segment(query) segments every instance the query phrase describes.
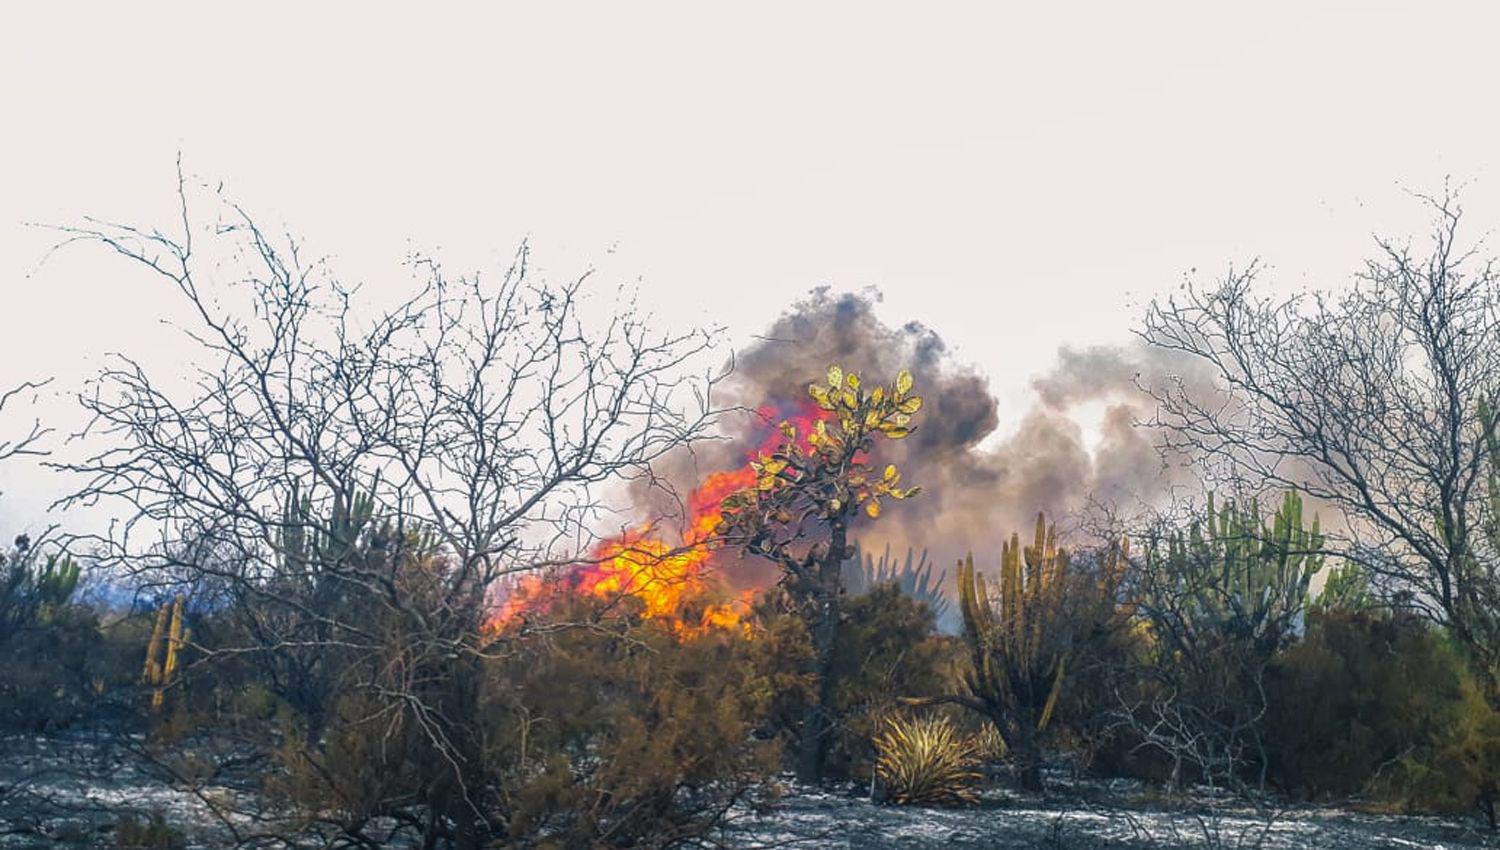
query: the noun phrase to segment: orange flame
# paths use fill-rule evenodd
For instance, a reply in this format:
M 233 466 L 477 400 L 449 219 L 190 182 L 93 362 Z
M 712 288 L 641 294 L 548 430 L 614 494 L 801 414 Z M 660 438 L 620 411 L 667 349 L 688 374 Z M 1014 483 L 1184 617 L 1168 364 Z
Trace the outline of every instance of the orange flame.
M 714 532 L 722 517 L 720 506 L 725 497 L 755 483 L 755 473 L 748 466 L 710 474 L 687 496 L 688 519 L 680 545 L 672 546 L 656 535 L 655 522 L 648 522 L 596 546 L 589 561 L 556 577 L 527 576 L 513 586 L 485 630 L 496 634 L 527 612 L 546 609 L 549 600 L 561 593 L 587 596 L 609 603 L 632 597 L 641 601 L 645 618 L 662 621 L 680 638 L 698 637 L 715 630 L 742 628 L 756 591 L 753 587 L 723 602 L 727 594 L 722 579 L 710 570 L 715 551 Z M 814 403 L 803 401 L 791 415 L 780 415 L 775 407 L 761 407 L 757 412 L 766 429 L 754 450 L 746 451 L 747 461 L 774 448 L 783 438 L 775 426 L 783 420 L 792 423 L 802 440 L 823 413 Z

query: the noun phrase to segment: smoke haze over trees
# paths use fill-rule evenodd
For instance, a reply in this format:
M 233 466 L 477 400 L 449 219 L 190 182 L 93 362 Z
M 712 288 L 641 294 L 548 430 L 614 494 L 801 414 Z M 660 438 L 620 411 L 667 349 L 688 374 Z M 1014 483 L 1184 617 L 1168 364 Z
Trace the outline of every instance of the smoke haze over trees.
M 762 424 L 796 410 L 806 396 L 807 375 L 817 375 L 830 363 L 859 363 L 874 374 L 892 374 L 904 367 L 921 376 L 928 420 L 918 432 L 885 452 L 894 464 L 922 469 L 931 489 L 882 524 L 868 545 L 929 546 L 941 539 L 946 554 L 993 547 L 1015 528 L 1026 526 L 1037 510 L 1070 517 L 1099 500 L 1131 513 L 1159 505 L 1164 491 L 1190 483 L 1182 458 L 1164 454 L 1155 435 L 1134 425 L 1151 414 L 1150 398 L 1142 386 L 1184 376 L 1190 385 L 1211 385 L 1195 362 L 1140 345 L 1059 348 L 1056 366 L 1034 380 L 1035 400 L 1011 432 L 1002 432 L 999 405 L 988 378 L 949 349 L 937 331 L 914 322 L 893 328 L 876 316 L 879 292 L 839 293 L 820 288 L 790 307 L 749 345 L 735 352 L 720 398 L 745 410 L 725 418 L 726 441 L 697 446 L 662 466 L 666 478 L 690 482 L 713 470 L 735 467 L 755 445 Z M 1090 441 L 1088 415 L 1101 414 L 1096 438 Z
M 0 723 L 34 744 L 85 730 L 119 756 L 78 754 L 91 781 L 117 781 L 98 758 L 120 758 L 207 809 L 192 839 L 276 847 L 705 847 L 723 845 L 785 793 L 853 781 L 872 802 L 967 805 L 1008 780 L 1028 795 L 1057 789 L 1059 772 L 1147 782 L 1185 806 L 1204 786 L 1248 808 L 1268 832 L 1282 805 L 1361 793 L 1387 807 L 1493 817 L 1500 746 L 1494 661 L 1500 461 L 1488 352 L 1500 350 L 1491 267 L 1455 251 L 1458 217 L 1442 202 L 1430 257 L 1382 244 L 1361 285 L 1315 300 L 1317 321 L 1260 294 L 1247 274 L 1152 302 L 1134 344 L 1060 348 L 1009 432 L 990 381 L 923 324 L 882 322 L 876 294 L 813 290 L 723 364 L 711 332 L 668 327 L 624 300 L 589 302 L 589 276 L 558 282 L 537 276 L 526 248 L 498 275 L 457 276 L 418 256 L 405 298 L 375 303 L 231 203 L 183 184 L 180 232 L 92 222 L 63 230 L 69 251 L 92 246 L 148 271 L 181 302 L 189 378 L 119 354 L 77 395 L 91 428 L 45 463 L 77 488 L 59 507 L 105 506 L 118 523 L 16 539 L 0 561 Z M 182 820 L 125 806 L 87 829 L 122 846 L 183 846 Z M 40 835 L 72 812 L 37 775 L 15 774 L 0 789 L 0 812 L 42 811 L 18 830 Z M 24 421 L 0 440 L 0 461 L 40 450 L 47 424 Z M 1399 685 L 1375 659 L 1422 667 L 1423 692 L 1397 698 Z M 102 580 L 128 589 L 129 604 L 97 605 L 83 590 Z M 963 555 L 947 599 L 926 568 Z M 1348 695 L 1325 711 L 1309 699 L 1327 687 Z M 210 200 L 209 224 L 194 219 L 195 198 Z

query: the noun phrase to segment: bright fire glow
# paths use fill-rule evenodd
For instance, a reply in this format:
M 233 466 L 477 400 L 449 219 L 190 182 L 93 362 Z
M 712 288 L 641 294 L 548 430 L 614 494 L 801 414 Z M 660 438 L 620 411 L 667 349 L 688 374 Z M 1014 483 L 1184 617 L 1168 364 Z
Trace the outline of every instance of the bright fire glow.
M 687 496 L 688 521 L 679 544 L 672 545 L 657 535 L 657 522 L 648 522 L 596 546 L 588 561 L 553 577 L 527 576 L 512 587 L 491 621 L 490 630 L 499 631 L 526 613 L 546 609 L 548 601 L 562 594 L 585 595 L 606 604 L 630 596 L 641 601 L 645 618 L 663 621 L 682 639 L 700 636 L 713 630 L 741 628 L 757 589 L 730 594 L 721 576 L 712 569 L 716 548 L 713 533 L 722 517 L 720 506 L 725 497 L 755 483 L 755 473 L 747 465 L 734 470 L 711 473 Z M 811 401 L 803 401 L 791 413 L 771 406 L 759 409 L 754 447 L 746 451 L 746 462 L 774 449 L 783 439 L 776 426 L 783 420 L 792 423 L 802 440 L 823 412 Z

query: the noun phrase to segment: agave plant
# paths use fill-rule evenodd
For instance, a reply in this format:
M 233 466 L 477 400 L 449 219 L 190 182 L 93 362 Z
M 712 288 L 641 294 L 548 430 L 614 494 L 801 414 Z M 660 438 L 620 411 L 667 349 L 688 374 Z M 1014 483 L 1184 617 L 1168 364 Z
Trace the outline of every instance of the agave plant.
M 861 595 L 881 584 L 895 583 L 904 594 L 926 604 L 937 622 L 941 623 L 952 614 L 952 604 L 942 588 L 947 576 L 946 570 L 933 577 L 933 564 L 928 561 L 928 553 L 924 548 L 919 556 L 913 548 L 908 549 L 904 561 L 898 563 L 888 544 L 878 561 L 856 542 L 853 556 L 842 565 L 844 587 L 850 595 Z
M 993 724 L 986 723 L 970 737 L 978 760 L 987 763 L 1001 762 L 1009 756 L 1009 749 L 1003 737 Z
M 940 715 L 905 716 L 893 715 L 884 721 L 874 740 L 877 755 L 875 772 L 889 802 L 906 805 L 953 805 L 974 803 L 977 799 L 974 788 L 980 777 L 976 769 L 978 755 L 974 741 L 960 732 L 947 718 Z

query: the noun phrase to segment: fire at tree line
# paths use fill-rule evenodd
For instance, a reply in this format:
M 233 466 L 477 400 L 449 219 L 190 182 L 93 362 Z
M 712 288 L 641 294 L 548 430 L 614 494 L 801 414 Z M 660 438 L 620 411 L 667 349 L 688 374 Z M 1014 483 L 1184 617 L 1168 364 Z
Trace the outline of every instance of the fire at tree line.
M 1233 799 L 1356 800 L 1373 808 L 1494 821 L 1500 740 L 1500 443 L 1491 406 L 1500 389 L 1500 286 L 1487 258 L 1468 247 L 1455 200 L 1431 199 L 1432 229 L 1413 241 L 1379 242 L 1353 284 L 1321 295 L 1274 297 L 1255 265 L 1152 301 L 1137 326 L 1142 361 L 1168 365 L 1131 382 L 1164 483 L 1130 501 L 1049 507 L 1024 528 L 970 527 L 956 548 L 943 521 L 900 526 L 914 551 L 863 548 L 906 511 L 956 503 L 912 444 L 956 414 L 953 400 L 925 392 L 947 366 L 891 331 L 886 351 L 853 345 L 839 321 L 811 322 L 805 339 L 767 338 L 758 355 L 792 368 L 796 390 L 751 399 L 733 371 L 703 371 L 712 335 L 666 328 L 625 303 L 598 320 L 585 281 L 538 281 L 524 249 L 499 277 L 454 277 L 420 256 L 403 300 L 381 311 L 230 204 L 211 228 L 176 234 L 94 223 L 65 237 L 141 268 L 176 297 L 197 350 L 189 383 L 120 356 L 75 395 L 91 422 L 79 450 L 51 451 L 46 423 L 15 431 L 15 412 L 35 385 L 12 390 L 0 458 L 33 454 L 76 487 L 57 507 L 58 528 L 17 538 L 0 569 L 0 723 L 14 732 L 117 734 L 171 781 L 190 788 L 240 771 L 269 815 L 236 820 L 239 798 L 204 798 L 242 844 L 291 847 L 313 835 L 330 846 L 711 847 L 731 812 L 770 806 L 790 787 L 851 782 L 888 805 L 967 806 L 996 783 L 1045 794 L 1058 771 L 1143 780 L 1168 795 L 1208 786 Z M 182 838 L 163 817 L 121 825 L 121 845 L 175 846 Z M 105 532 L 69 532 L 69 510 L 103 505 L 118 519 Z M 224 293 L 202 271 L 222 255 L 239 265 Z M 964 517 L 984 516 L 983 488 L 962 491 Z M 727 459 L 704 474 L 685 457 Z M 612 514 L 622 491 L 636 507 Z

